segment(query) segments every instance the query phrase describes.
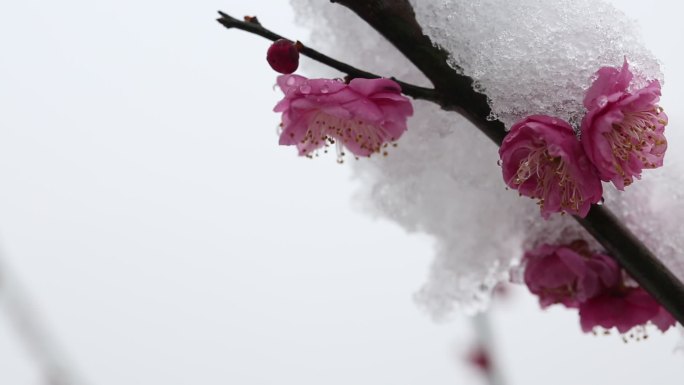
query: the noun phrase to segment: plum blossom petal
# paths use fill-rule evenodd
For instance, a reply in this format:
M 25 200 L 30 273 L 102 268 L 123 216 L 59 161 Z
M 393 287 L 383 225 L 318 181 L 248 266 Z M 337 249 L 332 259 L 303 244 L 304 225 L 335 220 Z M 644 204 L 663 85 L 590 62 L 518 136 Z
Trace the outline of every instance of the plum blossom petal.
M 569 245 L 562 245 L 558 246 L 543 244 L 525 253 L 523 259 L 525 267 L 524 274 L 524 281 L 530 291 L 539 297 L 540 304 L 543 308 L 559 303 L 574 309 L 587 300 L 603 293 L 608 289 L 616 286 L 620 281 L 620 269 L 616 262 L 608 256 L 598 253 L 589 252 L 586 242 L 576 241 Z
M 646 334 L 646 325 L 652 324 L 663 332 L 676 324 L 676 319 L 665 309 L 643 288 L 634 286 L 626 274 L 610 256 L 590 251 L 586 241 L 576 241 L 566 245 L 555 245 L 543 244 L 525 253 L 522 260 L 524 281 L 530 292 L 538 296 L 541 307 L 545 308 L 553 304 L 561 304 L 569 308 L 578 309 L 581 327 L 584 332 L 592 332 L 601 328 L 606 330 L 614 328 L 623 335 L 635 329 L 637 340 Z
M 656 168 L 662 166 L 667 144 L 664 131 L 669 119 L 658 104 L 661 93 L 661 86 L 658 80 L 651 81 L 644 88 L 629 90 L 633 75 L 626 60 L 621 69 L 609 67 L 601 68 L 597 73 L 597 77 L 585 96 L 584 104 L 588 111 L 582 122 L 581 131 L 581 142 L 589 159 L 595 166 L 601 179 L 612 182 L 618 189 L 622 190 L 633 182 L 634 178 L 640 179 L 642 170 Z
M 515 189 L 521 194 L 538 200 L 542 216 L 547 219 L 553 212 L 566 212 L 585 217 L 592 203 L 600 201 L 602 197 L 602 186 L 594 167 L 587 158 L 571 126 L 563 120 L 543 115 L 532 115 L 513 125 L 504 140 L 499 152 L 501 159 L 504 181 L 510 188 Z
M 625 60 L 621 69 L 613 67 L 602 67 L 596 73 L 596 78 L 592 85 L 587 91 L 583 103 L 587 110 L 598 107 L 603 107 L 608 100 L 609 96 L 617 97 L 628 88 L 633 78 L 633 75 L 629 68 L 627 60 Z
M 612 291 L 591 299 L 581 304 L 579 308 L 580 322 L 583 331 L 589 332 L 598 327 L 609 329 L 614 327 L 621 333 L 625 333 L 636 327 L 645 325 L 651 322 L 664 332 L 676 323 L 674 317 L 664 309 L 660 305 L 651 295 L 641 288 L 637 287 L 628 287 L 618 291 Z

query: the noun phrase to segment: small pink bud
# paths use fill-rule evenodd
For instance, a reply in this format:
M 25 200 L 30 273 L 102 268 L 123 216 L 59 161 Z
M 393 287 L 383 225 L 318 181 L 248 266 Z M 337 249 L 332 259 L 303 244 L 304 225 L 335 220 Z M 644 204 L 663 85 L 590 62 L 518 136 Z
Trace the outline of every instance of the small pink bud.
M 285 39 L 279 39 L 270 46 L 267 52 L 267 60 L 271 67 L 276 71 L 283 74 L 291 74 L 298 68 L 299 60 L 299 49 L 300 44 L 294 43 Z

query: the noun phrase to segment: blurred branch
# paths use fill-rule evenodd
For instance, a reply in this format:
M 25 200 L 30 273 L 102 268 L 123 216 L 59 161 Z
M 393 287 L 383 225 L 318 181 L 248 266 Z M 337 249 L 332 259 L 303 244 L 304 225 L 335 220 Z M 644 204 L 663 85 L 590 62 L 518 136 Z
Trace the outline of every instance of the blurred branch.
M 461 74 L 449 64 L 449 54 L 423 34 L 422 28 L 416 19 L 414 11 L 408 0 L 330 0 L 350 9 L 380 33 L 414 64 L 433 84 L 434 90 L 401 83 L 404 93 L 417 99 L 432 101 L 447 110 L 453 110 L 463 115 L 499 146 L 506 134 L 505 125 L 500 120 L 490 120 L 491 112 L 487 97 L 473 88 L 473 79 Z M 605 207 L 593 204 L 589 214 L 585 219 L 575 217 L 605 248 L 639 284 L 659 301 L 680 323 L 684 325 L 684 286 L 636 236 Z M 266 29 L 254 18 L 248 18 L 244 23 L 222 12 L 218 13 L 222 16 L 217 20 L 227 28 L 238 28 L 274 40 L 283 37 Z M 379 76 L 355 68 L 305 47 L 302 54 L 354 77 L 374 78 Z
M 0 255 L 0 302 L 4 303 L 6 312 L 18 335 L 39 367 L 46 385 L 77 385 L 82 383 L 76 380 L 73 370 L 68 367 L 64 361 L 63 356 L 56 348 L 45 327 L 41 324 L 40 317 L 34 313 L 33 308 L 21 288 L 15 277 L 11 276 L 2 260 L 2 255 Z
M 496 353 L 496 345 L 494 342 L 494 338 L 491 327 L 489 314 L 486 310 L 472 317 L 472 321 L 476 336 L 478 346 L 482 348 L 487 360 L 487 367 L 483 369 L 489 385 L 505 385 L 503 374 L 497 360 L 498 356 Z

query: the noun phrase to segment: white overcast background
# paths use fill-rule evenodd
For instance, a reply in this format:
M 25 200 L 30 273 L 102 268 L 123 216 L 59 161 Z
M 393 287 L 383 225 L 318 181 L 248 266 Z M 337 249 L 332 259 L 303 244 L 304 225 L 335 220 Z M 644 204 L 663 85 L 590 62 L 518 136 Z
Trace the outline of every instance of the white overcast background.
M 227 31 L 214 21 L 218 8 L 238 17 L 257 14 L 264 25 L 284 35 L 305 41 L 309 32 L 298 27 L 286 0 L 163 1 L 8 0 L 0 2 L 0 268 L 27 300 L 63 360 L 84 385 L 260 384 L 349 385 L 482 384 L 482 380 L 462 359 L 473 341 L 470 322 L 462 316 L 437 324 L 417 308 L 411 297 L 426 279 L 432 252 L 430 238 L 406 234 L 392 223 L 372 220 L 352 201 L 356 186 L 348 167 L 336 164 L 333 155 L 313 161 L 297 157 L 294 149 L 277 146 L 276 127 L 280 118 L 270 110 L 281 95 L 273 89 L 276 74 L 264 62 L 268 41 L 241 31 Z M 684 354 L 672 352 L 681 336 L 675 331 L 638 343 L 624 344 L 617 335 L 597 337 L 581 334 L 576 314 L 556 307 L 544 312 L 522 288 L 493 310 L 497 355 L 508 385 L 681 384 L 684 379 Z M 614 1 L 640 22 L 647 43 L 665 64 L 664 106 L 670 114 L 673 128 L 683 127 L 684 76 L 682 4 L 670 1 Z M 0 385 L 44 385 L 34 356 L 21 341 L 5 309 L 0 305 Z

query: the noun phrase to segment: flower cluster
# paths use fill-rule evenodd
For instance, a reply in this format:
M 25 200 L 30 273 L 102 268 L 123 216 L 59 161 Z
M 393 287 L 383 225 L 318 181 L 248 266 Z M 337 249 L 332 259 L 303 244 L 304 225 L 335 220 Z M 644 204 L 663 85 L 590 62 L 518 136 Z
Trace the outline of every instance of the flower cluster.
M 676 323 L 675 319 L 656 300 L 640 287 L 629 285 L 625 273 L 612 258 L 604 254 L 592 252 L 584 241 L 576 241 L 568 245 L 552 245 L 544 244 L 525 253 L 523 258 L 524 272 L 524 282 L 530 291 L 539 297 L 540 305 L 545 308 L 553 304 L 561 304 L 567 307 L 579 310 L 580 322 L 583 332 L 591 332 L 598 328 L 608 329 L 615 328 L 621 333 L 626 333 L 635 328 L 642 328 L 650 322 L 663 332 Z
M 603 67 L 597 72 L 595 80 L 587 92 L 584 101 L 587 113 L 583 119 L 578 137 L 570 124 L 558 118 L 539 115 L 528 117 L 512 126 L 499 151 L 505 183 L 521 194 L 537 200 L 544 218 L 555 212 L 566 212 L 585 217 L 592 203 L 598 203 L 602 198 L 601 180 L 612 183 L 620 190 L 640 177 L 642 170 L 662 166 L 667 143 L 663 133 L 668 118 L 657 104 L 660 96 L 660 83 L 656 80 L 639 89 L 631 89 L 633 75 L 626 60 L 622 68 Z
M 280 138 L 280 145 L 296 145 L 300 155 L 311 156 L 316 150 L 336 144 L 340 161 L 344 153 L 343 146 L 355 155 L 366 157 L 379 153 L 386 155 L 388 144 L 399 139 L 407 128 L 407 118 L 414 113 L 410 100 L 402 95 L 400 86 L 395 81 L 383 78 L 377 79 L 353 79 L 348 84 L 340 80 L 328 79 L 309 79 L 296 75 L 283 75 L 278 77 L 278 85 L 286 96 L 275 106 L 274 111 L 282 113 L 282 132 Z

